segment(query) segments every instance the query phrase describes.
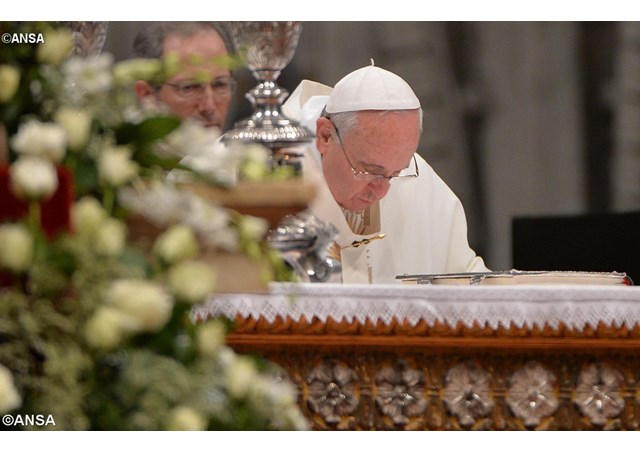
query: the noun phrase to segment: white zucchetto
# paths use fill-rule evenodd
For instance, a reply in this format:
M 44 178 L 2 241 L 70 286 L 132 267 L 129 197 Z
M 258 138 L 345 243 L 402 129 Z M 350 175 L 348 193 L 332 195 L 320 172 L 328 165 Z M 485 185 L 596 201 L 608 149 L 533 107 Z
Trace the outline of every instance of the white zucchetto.
M 396 74 L 376 66 L 370 65 L 357 70 L 347 75 L 336 84 L 330 96 L 326 106 L 326 112 L 330 114 L 344 112 L 368 110 L 411 110 L 420 108 L 420 102 L 408 83 Z

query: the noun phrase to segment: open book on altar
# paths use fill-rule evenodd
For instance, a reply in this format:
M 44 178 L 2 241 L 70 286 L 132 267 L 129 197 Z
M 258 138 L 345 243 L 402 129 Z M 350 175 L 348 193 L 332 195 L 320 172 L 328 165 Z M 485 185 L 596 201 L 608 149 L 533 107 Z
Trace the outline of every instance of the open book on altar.
M 614 272 L 547 271 L 521 271 L 515 270 L 492 272 L 475 272 L 467 273 L 400 275 L 395 278 L 406 284 L 428 284 L 451 285 L 537 285 L 541 284 L 572 285 L 633 285 L 631 278 L 624 273 Z

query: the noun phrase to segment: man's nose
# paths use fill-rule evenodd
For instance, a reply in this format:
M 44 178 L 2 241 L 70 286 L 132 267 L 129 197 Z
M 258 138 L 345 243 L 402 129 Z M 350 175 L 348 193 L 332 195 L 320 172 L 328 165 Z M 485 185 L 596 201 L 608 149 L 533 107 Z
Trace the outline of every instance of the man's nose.
M 385 179 L 378 179 L 369 183 L 369 187 L 373 194 L 379 199 L 383 198 L 386 194 L 390 188 L 390 184 L 389 180 Z
M 210 84 L 206 84 L 203 92 L 198 104 L 200 109 L 204 111 L 210 110 L 214 110 L 216 107 L 216 94 Z

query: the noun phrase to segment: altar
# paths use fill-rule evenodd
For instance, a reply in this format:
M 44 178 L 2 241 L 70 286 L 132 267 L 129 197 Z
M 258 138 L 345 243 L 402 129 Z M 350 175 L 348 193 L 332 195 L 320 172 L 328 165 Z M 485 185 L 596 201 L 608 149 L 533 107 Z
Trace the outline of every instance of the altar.
M 282 366 L 299 391 L 298 404 L 315 430 L 638 430 L 640 426 L 640 288 L 631 286 L 559 285 L 455 286 L 421 285 L 355 285 L 271 283 L 266 294 L 240 293 L 216 295 L 194 311 L 196 322 L 211 317 L 224 317 L 235 323 L 227 342 L 235 351 L 260 355 Z

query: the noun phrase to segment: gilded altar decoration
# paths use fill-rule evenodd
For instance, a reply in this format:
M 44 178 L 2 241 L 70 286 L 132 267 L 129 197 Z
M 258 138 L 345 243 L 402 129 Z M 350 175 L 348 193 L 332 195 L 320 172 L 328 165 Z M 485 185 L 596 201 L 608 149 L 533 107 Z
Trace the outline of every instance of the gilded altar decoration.
M 624 286 L 541 286 L 533 289 L 527 285 L 497 286 L 493 289 L 478 290 L 467 286 L 435 287 L 415 285 L 381 286 L 303 283 L 299 285 L 271 283 L 267 294 L 217 294 L 198 310 L 199 319 L 221 316 L 232 322 L 236 328 L 227 338 L 227 343 L 237 351 L 258 353 L 284 367 L 302 395 L 298 403 L 315 430 L 347 429 L 358 430 L 551 430 L 572 431 L 602 429 L 638 430 L 640 407 L 640 291 Z M 308 377 L 320 364 L 328 375 L 333 365 L 354 371 L 355 379 L 348 384 L 357 397 L 357 407 L 345 415 L 335 417 L 341 421 L 330 425 L 311 404 Z M 607 377 L 612 369 L 620 372 L 619 388 L 606 389 L 604 393 L 617 404 L 624 400 L 621 411 L 601 425 L 594 424 L 581 408 L 582 402 L 603 407 L 610 404 L 605 397 L 595 398 L 593 384 L 600 393 L 605 389 L 596 379 L 585 379 L 594 362 Z M 390 395 L 421 395 L 427 403 L 424 410 L 414 416 L 402 414 L 410 420 L 406 425 L 395 424 L 382 408 L 387 402 L 399 409 L 398 398 L 379 399 L 381 385 L 390 390 Z M 423 389 L 407 387 L 400 376 L 392 373 L 402 362 L 422 373 Z M 326 393 L 328 377 L 317 383 L 321 396 Z M 391 382 L 401 383 L 398 388 L 391 389 Z M 596 325 L 583 320 L 599 320 Z
M 572 400 L 579 408 L 582 414 L 589 418 L 592 424 L 598 426 L 606 425 L 607 421 L 618 416 L 622 411 L 625 405 L 624 400 L 621 394 L 621 386 L 623 382 L 623 377 L 619 371 L 603 364 L 592 364 L 585 367 L 580 373 L 575 391 L 575 395 Z
M 511 378 L 511 383 L 507 393 L 506 401 L 509 407 L 516 416 L 523 421 L 524 425 L 528 427 L 535 427 L 539 425 L 542 419 L 551 415 L 555 412 L 558 407 L 558 401 L 556 395 L 556 389 L 555 385 L 556 381 L 555 375 L 537 362 L 528 362 L 525 366 L 517 370 Z
M 376 402 L 381 412 L 392 420 L 395 425 L 404 426 L 410 423 L 411 419 L 423 413 L 427 406 L 427 401 L 424 396 L 425 388 L 424 377 L 421 371 L 409 367 L 406 361 L 399 361 L 395 367 L 386 367 L 379 370 L 376 376 Z
M 227 327 L 220 319 L 193 324 L 190 310 L 221 288 L 220 269 L 211 258 L 222 249 L 261 264 L 261 277 L 267 281 L 290 275 L 277 253 L 268 247 L 265 236 L 267 220 L 239 213 L 180 185 L 184 180 L 225 189 L 248 178 L 254 183 L 284 176 L 270 172 L 267 150 L 239 144 L 232 153 L 219 145 L 220 131 L 206 130 L 137 101 L 131 84 L 138 79 L 161 81 L 176 69 L 168 60 L 133 60 L 115 64 L 111 55 L 100 53 L 105 28 L 95 24 L 70 30 L 62 24 L 33 22 L 0 23 L 2 35 L 32 34 L 43 38 L 39 43 L 0 42 L 0 147 L 6 151 L 0 167 L 0 414 L 9 416 L 47 414 L 54 420 L 43 429 L 72 430 L 101 430 L 306 429 L 309 425 L 296 404 L 298 393 L 273 363 L 238 354 L 226 346 Z M 136 230 L 140 217 L 155 228 L 153 232 Z M 201 163 L 207 154 L 215 163 L 215 172 Z M 7 429 L 41 429 L 37 426 L 16 425 Z
M 345 416 L 353 414 L 359 405 L 359 391 L 356 372 L 341 362 L 332 361 L 327 363 L 322 363 L 311 370 L 306 380 L 308 391 L 306 400 L 312 411 L 320 415 L 327 424 L 335 426 L 340 424 Z
M 443 399 L 447 408 L 452 414 L 456 416 L 461 426 L 468 427 L 474 425 L 477 420 L 490 414 L 494 406 L 494 404 L 491 393 L 491 376 L 487 371 L 472 364 L 463 363 L 455 366 L 448 370 L 445 379 L 444 395 Z

